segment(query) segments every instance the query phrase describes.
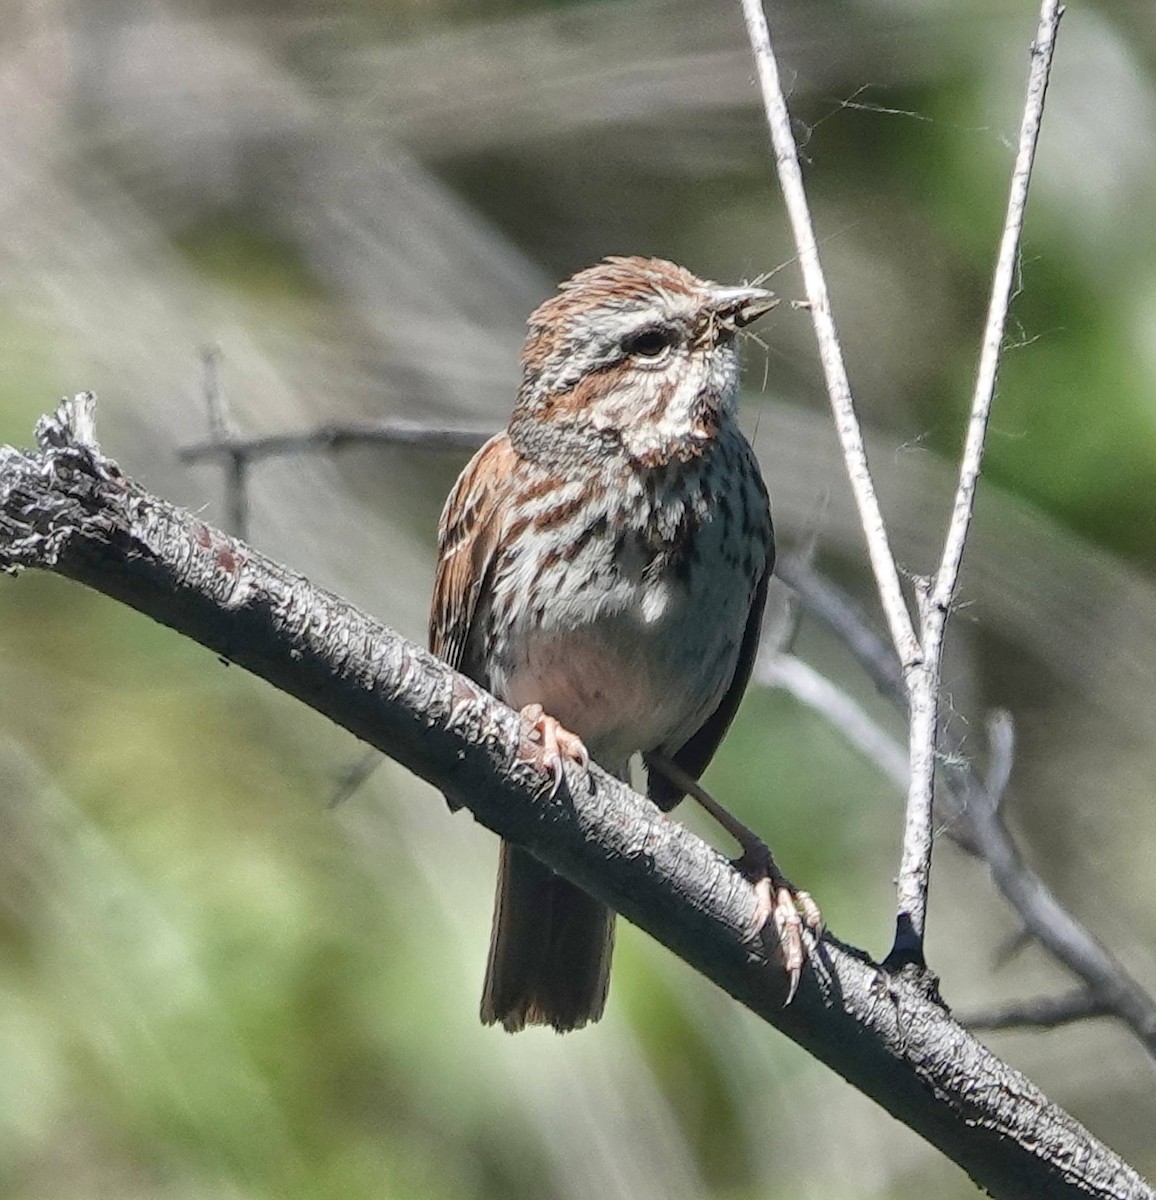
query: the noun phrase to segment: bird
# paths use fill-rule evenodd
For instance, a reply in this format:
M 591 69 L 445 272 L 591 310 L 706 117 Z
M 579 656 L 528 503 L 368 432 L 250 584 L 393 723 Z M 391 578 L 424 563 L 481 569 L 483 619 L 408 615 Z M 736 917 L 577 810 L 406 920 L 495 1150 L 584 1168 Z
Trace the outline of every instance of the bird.
M 803 957 L 800 923 L 818 928 L 818 908 L 781 875 L 762 842 L 707 794 L 698 782 L 730 725 L 752 672 L 775 551 L 768 493 L 755 454 L 738 425 L 739 332 L 775 307 L 775 295 L 756 285 L 723 286 L 658 257 L 612 256 L 574 275 L 531 314 L 521 360 L 522 378 L 507 428 L 487 441 L 462 471 L 441 512 L 428 644 L 433 653 L 522 713 L 541 769 L 558 785 L 567 759 L 585 768 L 591 760 L 624 781 L 637 754 L 646 766 L 648 796 L 665 812 L 691 793 L 740 840 L 760 897 L 761 920 L 777 920 L 793 994 Z M 480 1016 L 513 1032 L 538 1024 L 566 1033 L 602 1017 L 608 992 L 615 923 L 613 912 L 518 846 L 503 841 Z

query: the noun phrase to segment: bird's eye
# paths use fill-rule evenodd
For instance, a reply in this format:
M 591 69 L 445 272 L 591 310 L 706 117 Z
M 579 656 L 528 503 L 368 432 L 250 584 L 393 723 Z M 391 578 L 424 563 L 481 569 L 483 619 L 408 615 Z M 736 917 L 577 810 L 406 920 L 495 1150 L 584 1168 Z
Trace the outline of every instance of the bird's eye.
M 624 340 L 623 347 L 628 355 L 653 359 L 659 357 L 670 348 L 674 340 L 670 331 L 658 328 L 650 328 L 639 331 Z

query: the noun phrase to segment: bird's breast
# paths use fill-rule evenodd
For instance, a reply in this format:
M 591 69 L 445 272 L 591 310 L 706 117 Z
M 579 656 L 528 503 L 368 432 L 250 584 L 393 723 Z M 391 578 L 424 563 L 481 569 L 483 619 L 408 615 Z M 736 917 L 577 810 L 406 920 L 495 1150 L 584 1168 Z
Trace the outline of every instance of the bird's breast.
M 732 678 L 757 585 L 767 565 L 770 535 L 765 493 L 739 473 L 695 471 L 622 477 L 617 489 L 605 485 L 578 504 L 575 490 L 562 488 L 514 538 L 493 581 L 489 615 L 489 685 L 514 708 L 536 702 L 585 741 L 594 759 L 616 771 L 636 751 L 680 746 L 716 707 Z

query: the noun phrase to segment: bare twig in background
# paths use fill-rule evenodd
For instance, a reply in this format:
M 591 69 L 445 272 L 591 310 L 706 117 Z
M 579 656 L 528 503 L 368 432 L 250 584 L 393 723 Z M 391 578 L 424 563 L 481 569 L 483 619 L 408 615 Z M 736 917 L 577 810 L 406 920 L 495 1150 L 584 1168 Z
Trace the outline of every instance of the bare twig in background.
M 885 965 L 895 970 L 909 963 L 922 967 L 933 836 L 933 814 L 940 679 L 944 637 L 969 528 L 998 367 L 1028 189 L 1061 9 L 1058 0 L 1043 0 L 1011 188 L 956 497 L 939 568 L 932 580 L 915 580 L 918 635 L 906 602 L 867 460 L 861 427 L 854 407 L 804 189 L 798 153 L 761 0 L 741 0 L 756 64 L 779 178 L 793 230 L 832 409 L 882 603 L 905 680 L 909 711 L 909 775 L 905 828 L 899 876 L 895 943 Z
M 210 440 L 180 448 L 178 457 L 183 463 L 220 462 L 225 468 L 225 508 L 229 530 L 240 538 L 247 538 L 249 513 L 248 478 L 250 466 L 262 460 L 304 454 L 326 454 L 349 448 L 371 446 L 404 446 L 431 451 L 472 451 L 481 445 L 491 434 L 464 429 L 438 428 L 416 423 L 386 422 L 375 424 L 316 426 L 306 431 L 244 438 L 233 421 L 220 380 L 220 350 L 211 346 L 202 353 L 202 393 L 208 415 Z M 376 750 L 363 753 L 339 778 L 328 806 L 337 807 L 362 787 L 382 760 Z
M 985 777 L 976 770 L 951 728 L 941 725 L 938 736 L 944 752 L 941 763 L 949 808 L 945 828 L 954 842 L 986 864 L 997 887 L 1018 914 L 1029 934 L 1086 984 L 1087 991 L 1128 1026 L 1156 1063 L 1156 1002 L 1113 955 L 1062 906 L 1049 887 L 1023 859 L 1001 815 L 1000 806 L 1009 778 L 1014 741 L 1008 714 L 996 712 L 988 719 L 989 767 Z M 882 692 L 905 714 L 909 698 L 895 653 L 873 629 L 854 600 L 802 559 L 786 556 L 776 565 L 776 572 L 798 596 L 804 609 L 834 632 Z M 819 710 L 856 745 L 864 744 L 856 720 L 849 731 L 839 722 L 837 705 L 825 701 Z M 791 689 L 801 700 L 806 698 L 804 691 Z
M 476 450 L 494 431 L 432 427 L 418 422 L 391 421 L 379 423 L 320 425 L 304 431 L 247 438 L 232 436 L 226 439 L 216 438 L 182 448 L 178 453 L 183 462 L 199 462 L 219 460 L 253 463 L 268 458 L 300 454 L 325 453 L 362 446 L 408 446 L 425 450 L 455 452 Z
M 994 1196 L 1152 1197 L 1152 1190 L 1139 1175 L 1016 1072 L 987 1051 L 917 988 L 901 980 L 886 981 L 868 959 L 825 936 L 793 1006 L 782 1006 L 785 976 L 769 966 L 750 936 L 758 921 L 754 890 L 721 855 L 624 785 L 591 766 L 587 784 L 544 799 L 541 776 L 522 754 L 524 727 L 515 713 L 426 652 L 308 581 L 140 488 L 78 434 L 91 427 L 92 395 L 84 393 L 38 423 L 38 453 L 0 447 L 0 570 L 47 569 L 88 584 L 185 633 L 299 698 L 421 775 L 502 836 L 514 840 L 658 938 L 747 1006 L 805 1047 L 951 1157 Z
M 1016 741 L 1014 720 L 1006 709 L 996 709 L 988 713 L 985 723 L 989 752 L 988 768 L 984 775 L 984 789 L 994 810 L 999 812 L 1010 781 L 1015 759 Z

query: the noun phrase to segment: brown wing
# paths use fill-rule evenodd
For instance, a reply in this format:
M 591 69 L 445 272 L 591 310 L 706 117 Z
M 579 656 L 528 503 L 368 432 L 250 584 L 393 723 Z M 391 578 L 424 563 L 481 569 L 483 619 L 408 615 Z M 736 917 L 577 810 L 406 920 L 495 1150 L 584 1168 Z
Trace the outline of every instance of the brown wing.
M 758 584 L 745 628 L 734 675 L 727 691 L 714 711 L 681 748 L 671 756 L 674 762 L 695 780 L 699 778 L 713 757 L 736 713 L 752 672 L 758 648 L 772 562 L 768 566 Z M 683 799 L 685 793 L 657 772 L 651 770 L 648 775 L 648 795 L 664 811 L 669 811 Z
M 487 441 L 466 466 L 445 503 L 438 530 L 438 558 L 433 589 L 429 635 L 430 650 L 453 667 L 462 669 L 465 651 L 481 593 L 494 556 L 517 455 L 504 432 Z

